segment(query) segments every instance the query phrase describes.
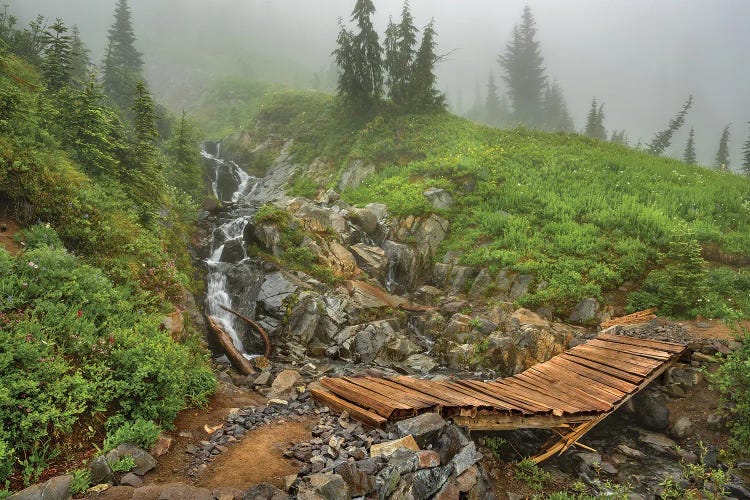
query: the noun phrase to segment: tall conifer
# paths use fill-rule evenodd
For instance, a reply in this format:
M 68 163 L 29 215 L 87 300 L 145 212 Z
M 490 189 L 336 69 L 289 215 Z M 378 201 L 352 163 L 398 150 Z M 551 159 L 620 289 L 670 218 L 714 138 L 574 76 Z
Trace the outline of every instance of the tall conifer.
M 127 0 L 117 0 L 113 24 L 108 32 L 108 44 L 103 66 L 102 82 L 105 93 L 123 110 L 127 110 L 135 97 L 136 86 L 142 79 L 143 60 L 142 55 L 134 46 L 136 40 L 132 26 L 130 9 Z
M 667 129 L 656 133 L 654 137 L 647 147 L 648 152 L 655 155 L 661 155 L 670 146 L 673 135 L 683 125 L 688 112 L 692 105 L 693 101 L 693 97 L 691 94 L 680 111 L 669 123 Z
M 370 110 L 380 99 L 383 88 L 383 71 L 382 50 L 379 44 L 378 35 L 374 28 L 372 20 L 375 10 L 372 0 L 357 0 L 352 15 L 352 19 L 360 30 L 351 37 L 351 49 L 354 77 L 354 103 L 361 110 Z
M 726 125 L 722 132 L 720 139 L 719 146 L 715 157 L 714 166 L 717 170 L 724 172 L 729 172 L 730 170 L 729 152 L 728 143 L 730 136 L 730 125 Z
M 422 40 L 414 60 L 409 90 L 411 107 L 414 111 L 425 111 L 433 109 L 445 109 L 445 97 L 437 88 L 437 78 L 434 71 L 435 64 L 438 59 L 435 50 L 437 44 L 435 40 L 434 19 L 424 28 Z
M 683 155 L 683 161 L 688 164 L 692 165 L 696 163 L 696 153 L 695 146 L 694 129 L 692 126 L 689 132 L 685 149 Z
M 44 51 L 44 61 L 42 65 L 42 69 L 46 85 L 52 91 L 57 92 L 70 83 L 73 66 L 72 37 L 68 34 L 68 29 L 59 17 L 43 35 Z

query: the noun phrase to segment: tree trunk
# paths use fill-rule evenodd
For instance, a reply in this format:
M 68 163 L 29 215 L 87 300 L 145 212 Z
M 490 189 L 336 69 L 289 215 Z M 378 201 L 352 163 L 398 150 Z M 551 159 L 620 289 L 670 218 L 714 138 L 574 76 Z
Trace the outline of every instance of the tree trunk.
M 255 374 L 256 373 L 248 359 L 244 357 L 240 351 L 235 347 L 231 338 L 221 327 L 218 321 L 216 321 L 213 317 L 209 317 L 208 320 L 211 328 L 215 334 L 222 348 L 233 366 L 240 374 L 245 375 Z

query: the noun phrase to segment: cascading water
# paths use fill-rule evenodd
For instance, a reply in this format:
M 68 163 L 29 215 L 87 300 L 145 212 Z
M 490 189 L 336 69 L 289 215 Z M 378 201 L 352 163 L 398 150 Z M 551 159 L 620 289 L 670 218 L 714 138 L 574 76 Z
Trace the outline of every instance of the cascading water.
M 220 306 L 233 307 L 233 298 L 229 290 L 228 275 L 247 275 L 249 266 L 244 233 L 256 208 L 253 204 L 244 202 L 245 197 L 254 191 L 260 179 L 249 175 L 236 163 L 221 158 L 221 143 L 215 145 L 215 154 L 210 153 L 204 149 L 202 152 L 215 196 L 223 202 L 223 208 L 217 216 L 217 221 L 211 233 L 209 257 L 204 260 L 207 269 L 205 306 L 207 315 L 213 317 L 231 337 L 234 344 L 246 357 L 250 358 L 242 341 L 236 318 Z

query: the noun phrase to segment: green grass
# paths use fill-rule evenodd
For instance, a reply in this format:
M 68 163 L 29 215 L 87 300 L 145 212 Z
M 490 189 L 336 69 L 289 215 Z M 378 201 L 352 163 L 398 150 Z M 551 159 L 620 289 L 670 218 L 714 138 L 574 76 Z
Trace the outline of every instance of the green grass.
M 430 187 L 447 188 L 456 203 L 449 211 L 436 211 L 451 221 L 453 230 L 441 249 L 460 251 L 462 263 L 492 270 L 506 269 L 535 275 L 536 283 L 546 281 L 550 284 L 542 290 L 533 289 L 519 301 L 524 307 L 552 306 L 562 315 L 584 297 L 606 298 L 607 293 L 627 284 L 630 290 L 639 288 L 651 271 L 669 264 L 665 256 L 675 235 L 682 230 L 704 247 L 719 248 L 725 263 L 746 257 L 750 248 L 750 180 L 742 176 L 720 173 L 574 134 L 550 134 L 521 129 L 500 130 L 478 125 L 447 113 L 399 116 L 384 113 L 366 121 L 346 114 L 335 97 L 309 92 L 280 90 L 267 94 L 260 111 L 252 117 L 260 126 L 255 135 L 273 134 L 294 138 L 295 160 L 305 163 L 322 156 L 330 165 L 329 178 L 343 172 L 354 158 L 374 163 L 379 171 L 358 188 L 342 194 L 345 200 L 357 206 L 376 201 L 387 204 L 393 216 L 418 215 L 435 212 L 421 192 Z M 707 281 L 706 300 L 676 308 L 684 316 L 702 314 L 709 317 L 750 316 L 750 303 L 743 299 L 750 291 L 748 268 L 732 267 L 721 262 L 710 262 L 709 273 L 721 279 Z M 661 306 L 665 298 L 652 293 L 644 304 L 643 295 L 637 297 L 639 306 Z M 295 191 L 312 191 L 309 186 L 326 183 L 322 177 L 294 186 Z

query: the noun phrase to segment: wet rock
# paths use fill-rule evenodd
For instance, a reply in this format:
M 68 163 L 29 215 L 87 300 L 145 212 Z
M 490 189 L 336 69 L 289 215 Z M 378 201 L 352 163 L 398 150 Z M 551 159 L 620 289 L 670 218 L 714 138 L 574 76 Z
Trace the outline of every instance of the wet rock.
M 468 297 L 472 300 L 480 300 L 487 297 L 488 292 L 493 280 L 489 270 L 485 268 L 481 270 L 474 280 L 471 288 L 468 293 Z
M 471 441 L 461 449 L 451 460 L 450 464 L 455 474 L 461 474 L 476 463 L 483 458 L 481 454 L 477 452 L 475 442 Z
M 445 420 L 437 413 L 424 413 L 424 414 L 408 419 L 397 422 L 395 426 L 397 433 L 401 438 L 411 435 L 414 439 L 419 447 L 424 447 L 438 437 L 447 424 Z
M 348 212 L 349 217 L 358 225 L 359 225 L 364 232 L 369 235 L 373 235 L 378 229 L 378 217 L 375 212 L 367 208 L 362 209 L 360 208 L 354 208 Z
M 670 428 L 670 435 L 674 438 L 680 440 L 686 439 L 694 434 L 695 430 L 694 426 L 692 422 L 688 416 L 681 416 L 674 422 Z
M 407 290 L 412 288 L 417 281 L 419 272 L 417 264 L 417 260 L 415 252 L 409 246 L 389 240 L 383 243 L 383 248 L 387 256 L 392 274 L 396 283 Z
M 598 468 L 602 462 L 601 456 L 597 453 L 593 452 L 574 452 L 572 453 L 568 453 L 565 458 L 561 463 L 561 468 L 566 471 L 574 475 L 581 474 L 591 475 L 592 468 Z
M 52 478 L 44 483 L 33 485 L 9 497 L 10 500 L 67 500 L 71 498 L 70 488 L 72 481 L 72 475 L 65 475 Z
M 509 295 L 510 299 L 514 301 L 518 299 L 524 295 L 528 293 L 530 286 L 533 281 L 533 276 L 524 274 L 515 277 L 512 284 Z
M 122 458 L 128 455 L 132 457 L 136 465 L 132 472 L 140 476 L 142 476 L 157 466 L 157 462 L 154 458 L 142 449 L 130 443 L 123 443 L 116 448 L 105 455 L 107 460 L 110 464 L 114 464 Z
M 620 444 L 617 448 L 618 451 L 624 455 L 629 458 L 636 459 L 643 459 L 646 455 L 642 452 L 636 449 L 630 447 L 624 444 Z
M 476 346 L 472 344 L 457 344 L 449 347 L 446 354 L 446 359 L 448 367 L 454 370 L 460 370 L 467 369 L 471 363 L 473 357 L 474 357 Z
M 92 460 L 89 466 L 91 484 L 103 484 L 101 483 L 115 484 L 115 478 L 108 461 L 105 456 L 99 456 Z
M 391 455 L 401 448 L 404 448 L 415 451 L 419 451 L 420 449 L 413 436 L 408 435 L 399 439 L 372 445 L 370 449 L 370 457 L 387 456 Z
M 429 373 L 436 369 L 438 365 L 436 361 L 428 355 L 424 354 L 413 354 L 405 359 L 402 364 L 410 372 L 414 372 L 424 374 Z
M 273 398 L 282 397 L 291 393 L 297 385 L 301 384 L 302 378 L 299 372 L 292 370 L 284 370 L 277 375 L 271 386 L 271 391 L 268 397 Z
M 639 393 L 631 399 L 632 403 L 632 411 L 639 424 L 647 429 L 655 431 L 662 431 L 667 429 L 669 425 L 669 410 L 666 406 L 666 400 L 664 395 L 657 391 L 651 390 L 647 390 Z
M 349 500 L 351 497 L 348 485 L 340 475 L 336 474 L 316 474 L 305 477 L 298 488 L 298 492 L 297 496 L 298 500 Z
M 677 445 L 673 440 L 664 435 L 651 432 L 641 431 L 639 435 L 639 440 L 648 446 L 657 453 L 666 456 L 672 456 Z
M 451 476 L 452 470 L 450 466 L 442 466 L 433 468 L 420 470 L 403 476 L 394 496 L 400 498 L 426 499 L 437 493 Z
M 237 239 L 235 240 L 230 240 L 225 243 L 220 258 L 220 262 L 235 263 L 239 262 L 246 257 L 244 244 L 241 240 Z
M 266 311 L 278 318 L 282 317 L 284 311 L 283 304 L 285 299 L 290 296 L 298 290 L 298 286 L 294 283 L 282 272 L 275 272 L 266 275 L 258 294 L 258 300 L 263 306 Z
M 304 203 L 298 209 L 296 215 L 302 219 L 304 225 L 307 230 L 315 233 L 323 233 L 328 231 L 332 231 L 340 241 L 345 241 L 350 233 L 349 226 L 343 215 L 338 211 L 329 208 L 321 207 L 308 203 Z
M 347 189 L 352 189 L 357 187 L 368 177 L 376 172 L 376 168 L 374 164 L 368 163 L 361 159 L 357 159 L 352 161 L 348 169 L 343 173 L 338 186 L 339 191 L 343 191 Z
M 252 235 L 252 239 L 246 237 L 246 241 L 254 241 L 258 243 L 260 247 L 266 251 L 270 252 L 275 256 L 279 256 L 281 253 L 281 248 L 280 246 L 281 240 L 278 228 L 274 224 L 257 224 L 253 229 Z
M 370 246 L 360 243 L 352 246 L 351 250 L 358 265 L 362 269 L 372 277 L 382 282 L 384 281 L 388 267 L 388 258 L 385 251 L 379 247 Z
M 434 187 L 424 191 L 423 195 L 429 200 L 433 207 L 439 210 L 446 210 L 450 208 L 453 204 L 453 200 L 451 195 L 446 190 Z
M 315 292 L 306 291 L 299 294 L 291 307 L 291 311 L 288 316 L 286 330 L 288 335 L 303 345 L 308 345 L 316 333 L 321 315 L 320 313 L 323 308 L 321 296 Z
M 588 324 L 596 321 L 601 306 L 597 300 L 593 298 L 585 298 L 578 304 L 574 308 L 569 317 L 569 321 L 573 323 Z

